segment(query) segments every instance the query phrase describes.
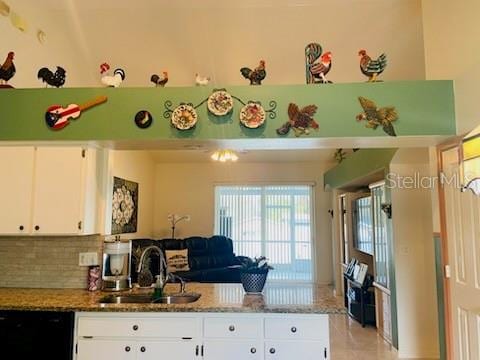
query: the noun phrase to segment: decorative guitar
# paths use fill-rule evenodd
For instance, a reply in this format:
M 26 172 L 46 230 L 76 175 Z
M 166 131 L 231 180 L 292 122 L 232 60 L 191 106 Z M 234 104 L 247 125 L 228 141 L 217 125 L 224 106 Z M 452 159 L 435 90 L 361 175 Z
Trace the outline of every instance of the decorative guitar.
M 45 114 L 46 123 L 48 127 L 54 130 L 58 130 L 62 129 L 70 123 L 70 119 L 75 119 L 80 116 L 81 112 L 95 106 L 106 102 L 108 98 L 105 96 L 100 96 L 90 101 L 80 105 L 75 104 L 71 104 L 66 107 L 62 107 L 59 105 L 53 105 L 48 108 Z

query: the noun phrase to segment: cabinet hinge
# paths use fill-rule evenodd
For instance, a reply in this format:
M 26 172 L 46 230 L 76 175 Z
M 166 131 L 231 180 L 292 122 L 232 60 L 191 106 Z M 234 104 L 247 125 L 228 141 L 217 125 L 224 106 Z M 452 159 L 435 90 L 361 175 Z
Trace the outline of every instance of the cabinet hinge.
M 324 348 L 324 358 L 327 359 L 327 348 Z
M 83 148 L 81 154 L 82 158 L 85 158 L 86 154 L 86 150 L 84 149 Z
M 82 221 L 79 221 L 78 224 L 78 229 L 81 230 L 82 228 Z

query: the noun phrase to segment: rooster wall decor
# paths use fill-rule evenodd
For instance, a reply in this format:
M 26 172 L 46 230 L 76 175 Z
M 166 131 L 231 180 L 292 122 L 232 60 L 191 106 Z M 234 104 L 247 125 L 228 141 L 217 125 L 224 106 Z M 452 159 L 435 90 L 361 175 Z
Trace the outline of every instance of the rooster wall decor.
M 56 71 L 54 72 L 45 67 L 41 68 L 38 72 L 37 77 L 47 84 L 46 86 L 51 85 L 49 86 L 57 87 L 57 88 L 61 87 L 65 84 L 66 78 L 66 71 L 63 67 L 57 66 Z
M 311 43 L 306 46 L 305 51 L 306 73 L 306 84 L 319 84 L 332 83 L 331 81 L 327 80 L 326 75 L 331 70 L 332 62 L 332 53 L 328 51 L 322 55 L 322 48 L 320 44 L 316 43 Z
M 151 76 L 150 81 L 155 84 L 156 88 L 158 86 L 163 87 L 168 83 L 169 79 L 168 73 L 167 71 L 163 71 L 161 76 L 154 74 Z
M 391 136 L 396 136 L 396 133 L 392 123 L 396 121 L 399 117 L 395 107 L 386 107 L 378 108 L 376 104 L 371 100 L 367 99 L 363 97 L 358 97 L 359 101 L 364 111 L 355 117 L 358 122 L 366 121 L 366 127 L 369 128 L 375 129 L 379 126 L 383 127 L 384 132 Z
M 264 60 L 260 60 L 259 64 L 255 69 L 251 70 L 250 68 L 246 67 L 241 68 L 240 71 L 243 77 L 246 79 L 250 80 L 250 85 L 261 85 L 261 82 L 266 78 L 265 62 Z
M 101 77 L 101 82 L 105 85 L 109 87 L 119 87 L 125 79 L 126 75 L 124 70 L 120 68 L 116 68 L 113 73 L 113 75 L 109 75 L 110 66 L 108 63 L 104 63 L 100 65 L 100 74 L 104 76 Z
M 319 130 L 319 125 L 313 118 L 318 108 L 316 105 L 309 105 L 301 109 L 296 104 L 290 103 L 288 109 L 289 121 L 284 124 L 284 125 L 276 130 L 277 134 L 282 135 L 287 135 L 292 128 L 297 137 L 303 134 L 308 135 L 311 129 Z
M 362 73 L 369 78 L 367 82 L 378 82 L 377 77 L 384 71 L 387 66 L 387 57 L 385 53 L 382 53 L 376 60 L 372 60 L 365 50 L 361 49 L 358 54 L 360 57 L 360 68 Z
M 8 53 L 6 58 L 4 62 L 0 68 L 0 88 L 12 88 L 12 86 L 8 85 L 8 81 L 15 75 L 16 71 L 16 69 L 13 61 L 15 55 L 12 51 Z

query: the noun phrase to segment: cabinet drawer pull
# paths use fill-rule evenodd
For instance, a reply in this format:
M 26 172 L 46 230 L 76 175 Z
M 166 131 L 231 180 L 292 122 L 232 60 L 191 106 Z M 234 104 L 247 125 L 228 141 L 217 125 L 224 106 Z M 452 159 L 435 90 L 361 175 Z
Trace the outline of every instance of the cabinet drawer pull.
M 275 354 L 276 351 L 275 348 L 270 348 L 269 351 L 271 354 Z
M 40 228 L 37 224 L 34 228 L 37 232 Z
M 228 330 L 232 332 L 235 331 L 235 326 L 231 325 L 230 325 L 228 329 L 230 329 Z
M 20 225 L 19 228 L 19 230 L 23 231 L 24 230 L 24 226 L 22 225 Z
M 251 353 L 254 354 L 255 354 L 257 350 L 256 349 L 255 347 L 252 347 L 250 350 Z
M 146 350 L 146 349 L 143 345 L 140 349 L 141 352 L 145 352 Z
M 199 354 L 199 345 L 196 345 L 195 355 L 198 356 Z
M 132 327 L 134 331 L 137 331 L 139 327 L 137 326 L 139 325 L 135 325 Z
M 125 349 L 126 352 L 130 352 L 131 348 L 128 346 L 126 346 Z
M 297 331 L 297 329 L 294 325 L 291 329 L 292 334 L 293 333 L 296 333 Z

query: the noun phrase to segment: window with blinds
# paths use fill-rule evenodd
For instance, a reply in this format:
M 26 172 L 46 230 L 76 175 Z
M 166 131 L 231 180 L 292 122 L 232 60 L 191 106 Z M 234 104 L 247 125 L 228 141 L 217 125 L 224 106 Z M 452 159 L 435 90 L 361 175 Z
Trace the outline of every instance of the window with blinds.
M 227 236 L 233 239 L 235 254 L 252 257 L 266 256 L 275 270 L 270 272 L 269 280 L 313 281 L 312 244 L 313 226 L 312 203 L 312 186 L 304 185 L 294 185 L 292 186 L 216 186 L 215 191 L 215 233 Z

